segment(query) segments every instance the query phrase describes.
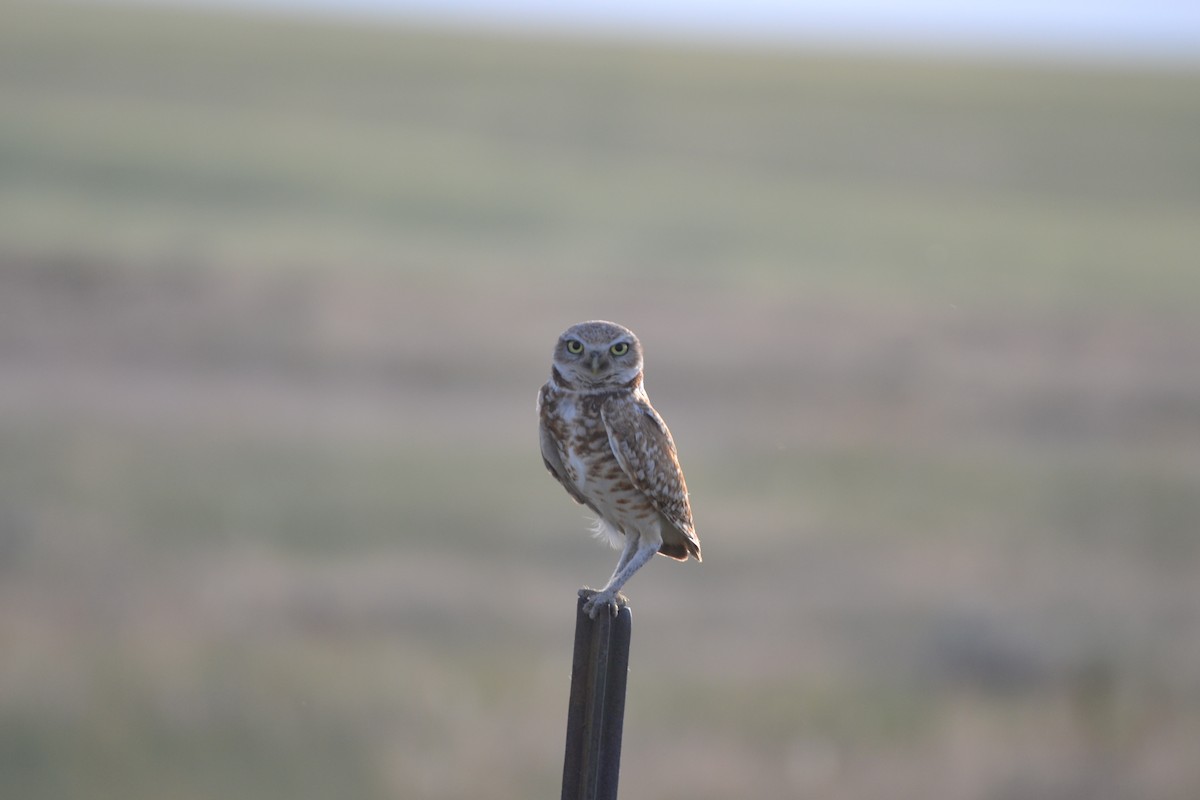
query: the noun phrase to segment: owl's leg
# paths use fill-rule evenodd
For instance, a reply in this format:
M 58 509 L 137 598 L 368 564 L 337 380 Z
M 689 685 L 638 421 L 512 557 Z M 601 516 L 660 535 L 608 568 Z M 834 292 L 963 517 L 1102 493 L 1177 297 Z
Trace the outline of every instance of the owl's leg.
M 620 606 L 624 604 L 624 597 L 618 592 L 631 576 L 656 554 L 661 544 L 661 538 L 642 535 L 636 538 L 630 537 L 618 563 L 618 568 L 603 589 L 587 596 L 583 609 L 593 620 L 602 608 L 606 608 L 615 616 Z
M 615 589 L 609 591 L 638 548 L 639 537 L 636 532 L 631 535 L 624 535 L 624 543 L 616 566 L 609 580 L 601 591 L 583 587 L 578 594 L 585 599 L 584 611 L 594 619 L 600 607 L 607 605 L 611 608 L 614 617 L 619 608 L 627 602 L 623 595 L 618 594 Z M 606 592 L 610 593 L 595 599 Z
M 610 584 L 627 564 L 637 549 L 639 538 L 636 534 L 632 536 L 626 535 L 623 547 L 616 566 L 609 581 Z

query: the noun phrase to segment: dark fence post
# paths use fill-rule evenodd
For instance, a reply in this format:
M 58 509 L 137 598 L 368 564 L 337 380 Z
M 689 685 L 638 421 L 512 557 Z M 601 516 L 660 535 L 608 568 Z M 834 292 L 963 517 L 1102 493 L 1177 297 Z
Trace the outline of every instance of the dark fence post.
M 616 800 L 619 771 L 631 628 L 631 611 L 624 605 L 615 617 L 603 612 L 594 621 L 582 610 L 584 598 L 578 600 L 564 763 L 562 800 Z

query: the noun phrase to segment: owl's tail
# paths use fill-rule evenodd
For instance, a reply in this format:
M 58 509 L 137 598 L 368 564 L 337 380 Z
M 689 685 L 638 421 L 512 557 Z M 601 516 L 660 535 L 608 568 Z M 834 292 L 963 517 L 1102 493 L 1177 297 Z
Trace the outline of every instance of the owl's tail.
M 689 536 L 681 535 L 676 532 L 678 537 L 672 537 L 673 541 L 664 541 L 657 552 L 674 560 L 687 561 L 689 557 L 694 557 L 698 562 L 702 562 L 701 548 L 697 538 L 693 535 Z

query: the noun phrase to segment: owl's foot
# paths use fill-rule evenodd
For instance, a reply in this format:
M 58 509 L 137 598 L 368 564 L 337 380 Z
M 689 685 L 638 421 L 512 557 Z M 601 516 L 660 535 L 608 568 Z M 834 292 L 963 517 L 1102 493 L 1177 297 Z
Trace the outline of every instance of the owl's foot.
M 611 616 L 616 617 L 620 609 L 628 605 L 628 598 L 619 592 L 613 591 L 600 591 L 584 587 L 578 591 L 578 595 L 585 600 L 583 610 L 591 619 L 595 619 L 602 609 L 607 609 Z

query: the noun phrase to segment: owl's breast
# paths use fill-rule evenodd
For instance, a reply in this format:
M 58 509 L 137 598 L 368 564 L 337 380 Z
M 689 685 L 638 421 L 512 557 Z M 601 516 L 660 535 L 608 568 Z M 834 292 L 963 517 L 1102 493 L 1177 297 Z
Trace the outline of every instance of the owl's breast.
M 562 480 L 570 492 L 618 531 L 642 529 L 658 520 L 661 516 L 645 493 L 638 489 L 622 467 L 613 451 L 601 411 L 604 400 L 603 396 L 582 395 L 569 392 L 550 392 L 543 396 L 541 409 L 545 428 L 553 442 L 561 463 Z
M 593 464 L 598 448 L 607 447 L 607 436 L 597 411 L 593 414 L 576 396 L 568 395 L 557 397 L 553 405 L 547 409 L 546 424 L 558 448 L 567 477 L 583 493 L 593 472 Z
M 657 513 L 649 499 L 634 484 L 622 467 L 613 452 L 607 431 L 597 407 L 594 413 L 585 408 L 580 409 L 566 447 L 566 460 L 576 486 L 596 511 L 621 531 L 631 526 L 639 527 L 648 520 L 657 517 Z

